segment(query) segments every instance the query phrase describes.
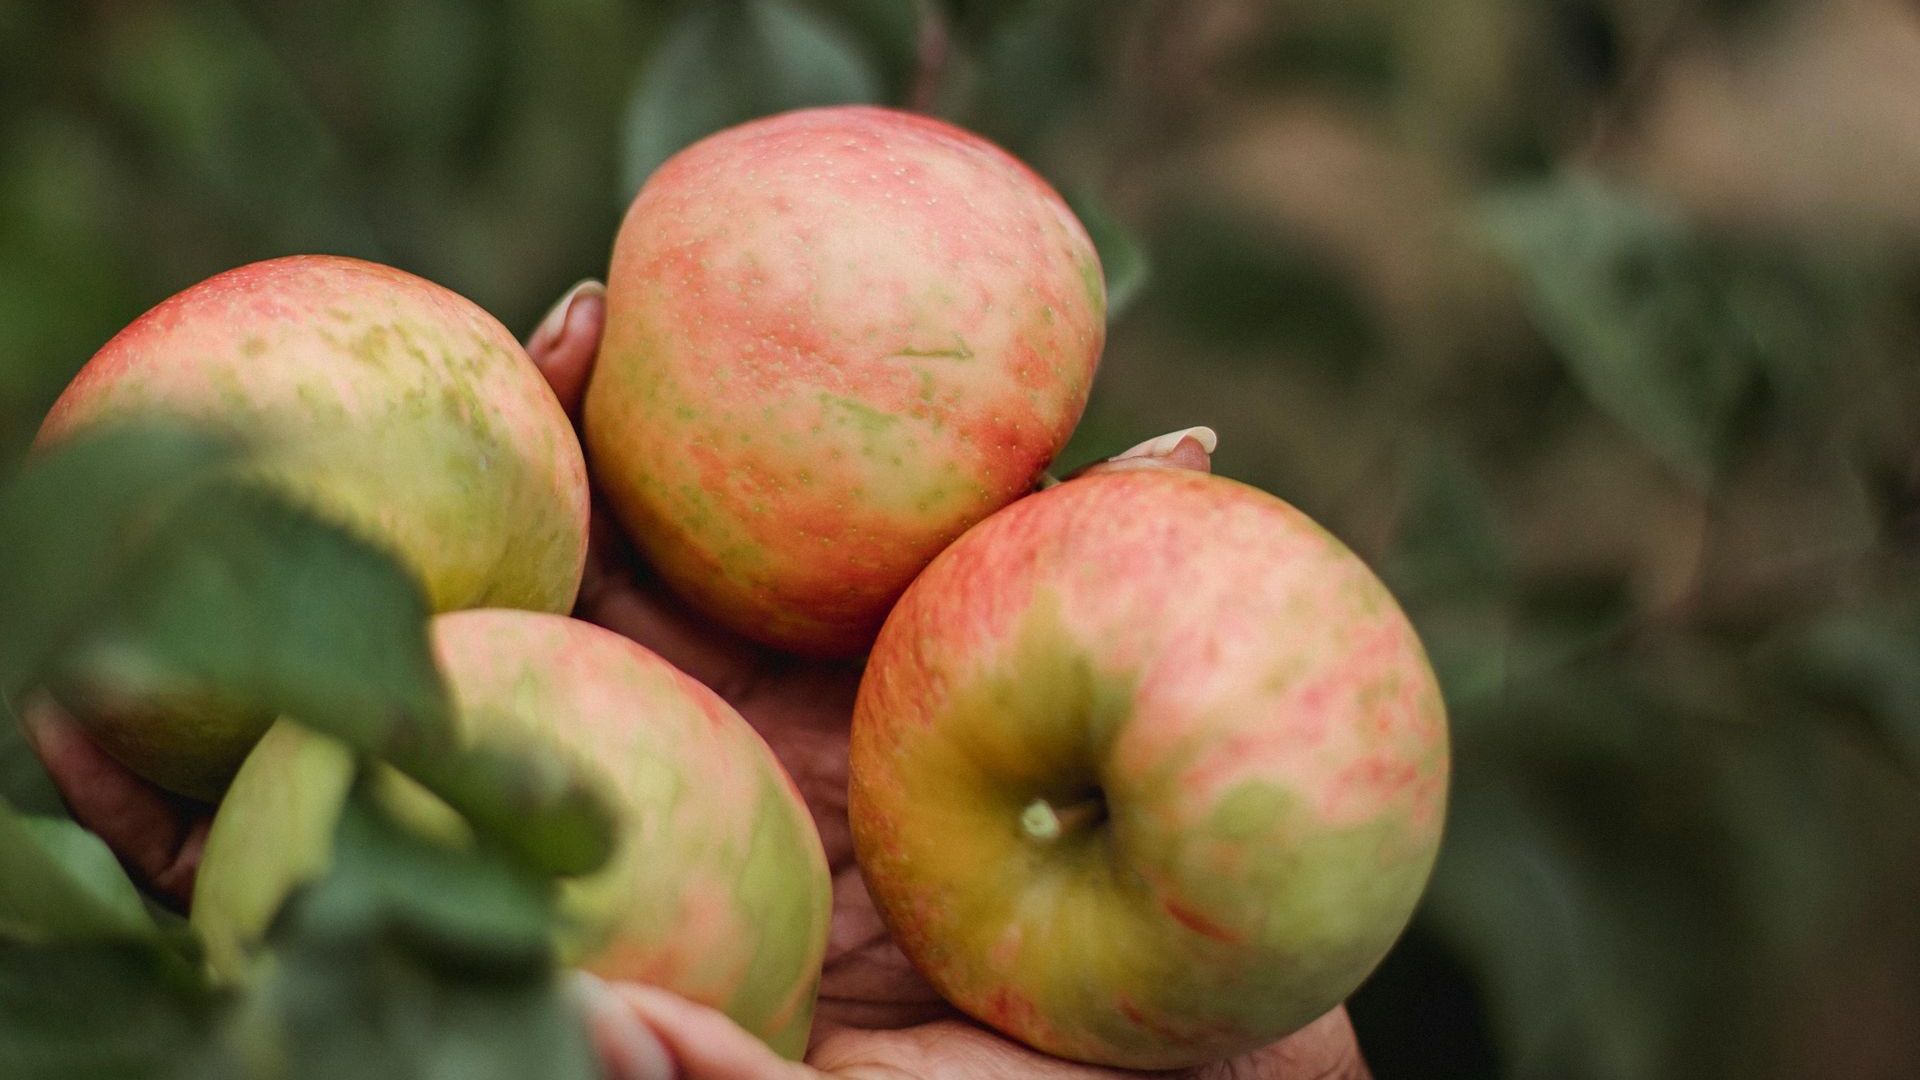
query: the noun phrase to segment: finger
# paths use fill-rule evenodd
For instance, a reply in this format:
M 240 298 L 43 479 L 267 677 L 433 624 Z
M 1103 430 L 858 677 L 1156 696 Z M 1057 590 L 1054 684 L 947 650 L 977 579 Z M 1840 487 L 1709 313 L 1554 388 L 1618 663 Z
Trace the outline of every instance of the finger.
M 964 1020 L 943 1020 L 907 1028 L 884 1030 L 841 1029 L 828 1031 L 817 1040 L 808 1061 L 840 1080 L 891 1080 L 910 1076 L 918 1080 L 976 1080 L 987 1077 L 1033 1080 L 1116 1080 L 1147 1075 L 1079 1063 L 1048 1056 Z
M 158 895 L 166 897 L 181 910 L 186 910 L 190 905 L 198 868 L 212 824 L 212 814 L 204 813 L 185 818 L 185 832 L 173 855 L 171 862 L 154 873 L 149 884 L 149 889 Z
M 1193 1080 L 1370 1080 L 1371 1074 L 1364 1061 L 1349 1017 L 1344 1007 L 1338 1007 L 1284 1040 L 1241 1057 L 1192 1070 L 1188 1075 Z
M 143 779 L 100 749 L 65 711 L 43 694 L 26 701 L 21 718 L 29 740 L 78 823 L 97 834 L 113 850 L 134 877 L 153 892 L 182 910 L 188 905 L 209 815 L 203 808 L 193 808 Z
M 681 1080 L 820 1080 L 821 1075 L 808 1067 L 782 1059 L 768 1047 L 718 1011 L 657 988 L 633 983 L 607 984 L 610 990 L 664 1047 L 675 1071 L 663 1074 Z
M 1019 1077 L 1031 1080 L 1114 1080 L 1146 1074 L 1077 1063 L 1044 1055 L 965 1020 L 947 1020 L 894 1030 L 829 1029 L 817 1038 L 808 1061 L 843 1080 L 863 1080 L 909 1076 L 924 1080 L 970 1080 L 977 1077 Z M 1247 1055 L 1178 1072 L 1150 1074 L 1174 1080 L 1370 1080 L 1345 1010 L 1340 1007 L 1285 1040 Z
M 666 1046 L 636 1014 L 632 1008 L 601 979 L 587 972 L 575 972 L 572 990 L 585 1015 L 590 1039 L 603 1065 L 608 1080 L 674 1080 L 676 1071 Z
M 728 688 L 739 686 L 760 662 L 760 649 L 689 612 L 661 586 L 613 525 L 603 505 L 595 505 L 584 579 L 575 614 L 640 642 L 733 701 Z M 557 302 L 526 342 L 528 353 L 548 381 L 560 403 L 576 421 L 604 329 L 606 314 L 605 287 L 591 278 L 574 286 Z
M 527 351 L 570 416 L 576 417 L 600 342 L 606 318 L 605 287 L 597 281 L 589 279 L 576 284 L 549 311 L 527 341 Z
M 1218 436 L 1210 427 L 1196 426 L 1150 439 L 1111 458 L 1084 468 L 1071 475 L 1079 476 L 1141 468 L 1170 468 L 1209 473 L 1212 455 L 1218 448 Z

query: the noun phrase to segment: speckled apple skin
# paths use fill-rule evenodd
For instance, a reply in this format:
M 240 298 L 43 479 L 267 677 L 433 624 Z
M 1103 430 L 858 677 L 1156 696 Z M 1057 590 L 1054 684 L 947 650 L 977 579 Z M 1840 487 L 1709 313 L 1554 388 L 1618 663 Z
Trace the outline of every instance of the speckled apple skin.
M 437 617 L 433 645 L 456 703 L 458 737 L 471 743 L 560 755 L 602 788 L 620 821 L 619 841 L 609 865 L 592 875 L 563 884 L 561 958 L 611 979 L 655 984 L 720 1010 L 791 1058 L 805 1050 L 831 914 L 830 878 L 822 844 L 798 791 L 757 732 L 717 695 L 641 646 L 608 630 L 565 617 L 518 611 L 466 611 Z M 274 727 L 245 762 L 216 817 L 197 880 L 191 916 L 217 973 L 240 978 L 276 911 L 293 888 L 324 873 L 353 763 L 339 743 L 284 722 Z M 380 795 L 430 835 L 458 836 L 443 805 L 398 773 L 382 770 Z
M 415 571 L 436 611 L 487 606 L 570 611 L 582 575 L 589 501 L 584 460 L 572 426 L 543 378 L 511 334 L 475 304 L 422 278 L 379 264 L 332 256 L 295 256 L 251 264 L 214 276 L 162 302 L 121 331 L 90 360 L 57 400 L 38 435 L 42 446 L 102 423 L 174 418 L 243 437 L 259 449 L 252 470 L 289 494 L 393 550 Z M 76 686 L 62 694 L 103 747 L 145 776 L 184 794 L 214 798 L 269 720 L 224 706 L 215 688 Z
M 934 561 L 902 598 L 878 638 L 858 698 L 851 739 L 850 821 L 867 885 L 903 950 L 944 996 L 975 1017 L 1047 1053 L 1119 1067 L 1171 1069 L 1223 1058 L 1276 1041 L 1342 1002 L 1378 962 L 1408 922 L 1438 852 L 1447 782 L 1448 748 L 1442 699 L 1413 628 L 1379 580 L 1338 540 L 1280 499 L 1224 478 L 1161 468 L 1079 478 L 1019 502 L 974 528 Z M 1038 798 L 1065 808 L 1103 798 L 1106 813 L 1045 842 L 1022 829 L 1022 811 Z
M 802 654 L 833 655 L 862 652 L 913 575 L 966 528 L 1026 491 L 1064 444 L 1083 410 L 1104 338 L 1105 286 L 1089 235 L 1056 193 L 1024 165 L 977 136 L 924 116 L 864 106 L 797 111 L 742 125 L 699 142 L 665 163 L 640 191 L 619 232 L 609 273 L 607 333 L 585 401 L 585 436 L 597 483 L 635 541 L 668 582 L 700 610 L 753 639 Z

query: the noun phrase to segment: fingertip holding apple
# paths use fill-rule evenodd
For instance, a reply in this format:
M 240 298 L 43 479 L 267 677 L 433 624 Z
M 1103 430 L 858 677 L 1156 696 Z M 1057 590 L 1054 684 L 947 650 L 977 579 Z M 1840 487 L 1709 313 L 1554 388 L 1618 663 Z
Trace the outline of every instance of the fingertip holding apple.
M 857 699 L 851 739 L 850 818 L 859 861 L 875 902 L 904 952 L 946 998 L 976 1018 L 1050 1054 L 1124 1068 L 1174 1068 L 1226 1058 L 1273 1042 L 1338 1006 L 1376 964 L 1406 925 L 1437 853 L 1447 778 L 1446 726 L 1439 691 L 1413 629 L 1379 580 L 1337 540 L 1283 501 L 1233 481 L 1176 468 L 1123 468 L 1086 474 L 1021 501 L 981 523 L 933 561 L 895 607 L 876 643 Z
M 584 401 L 584 435 L 606 500 L 662 579 L 700 612 L 761 643 L 807 655 L 842 656 L 864 652 L 892 603 L 925 563 L 969 526 L 1026 492 L 1065 443 L 1085 405 L 1105 333 L 1105 286 L 1092 240 L 1058 195 L 1027 167 L 980 137 L 921 115 L 864 106 L 796 110 L 729 129 L 686 148 L 650 177 L 622 224 L 609 269 L 605 341 Z
M 569 415 L 577 414 L 600 342 L 605 322 L 606 288 L 595 279 L 585 279 L 572 286 L 549 311 L 526 342 L 528 354 L 545 377 L 556 398 Z
M 589 1035 L 609 1080 L 674 1080 L 679 1075 L 665 1042 L 641 1019 L 632 1003 L 599 977 L 589 972 L 576 970 L 571 975 L 570 989 L 585 1016 Z

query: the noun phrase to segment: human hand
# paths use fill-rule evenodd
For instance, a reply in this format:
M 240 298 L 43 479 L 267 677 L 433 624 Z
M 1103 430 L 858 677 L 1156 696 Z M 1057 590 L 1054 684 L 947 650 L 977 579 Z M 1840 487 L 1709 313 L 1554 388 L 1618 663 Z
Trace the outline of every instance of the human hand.
M 20 721 L 28 742 L 42 762 L 77 822 L 102 838 L 136 883 L 177 911 L 185 911 L 190 900 L 195 874 L 213 814 L 213 806 L 164 791 L 136 774 L 95 744 L 76 720 L 44 692 L 30 695 L 20 703 Z
M 575 614 L 644 644 L 720 694 L 760 732 L 795 780 L 819 828 L 833 874 L 833 918 L 813 1037 L 805 1066 L 784 1062 L 718 1012 L 654 988 L 581 979 L 596 1039 L 617 1079 L 675 1077 L 696 1080 L 772 1077 L 988 1077 L 1091 1078 L 1123 1074 L 1043 1056 L 967 1020 L 939 998 L 892 941 L 861 881 L 847 817 L 848 735 L 860 664 L 799 659 L 761 647 L 701 618 L 672 596 L 623 538 L 608 514 L 596 510 L 583 589 Z M 1345 1010 L 1337 1009 L 1294 1036 L 1246 1056 L 1188 1071 L 1187 1077 L 1250 1080 L 1323 1080 L 1367 1075 Z M 573 289 L 529 340 L 529 350 L 570 414 L 577 415 L 605 319 L 604 290 L 590 281 Z M 1197 427 L 1153 440 L 1085 472 L 1140 468 L 1209 469 L 1214 433 Z
M 856 663 L 800 660 L 759 647 L 701 619 L 668 594 L 603 513 L 596 512 L 585 580 L 575 614 L 639 641 L 720 693 L 756 727 L 794 778 L 820 831 L 833 872 L 834 913 L 812 1045 L 805 1066 L 782 1061 L 723 1015 L 659 989 L 579 977 L 593 1035 L 615 1080 L 729 1080 L 765 1077 L 869 1076 L 1094 1078 L 1121 1074 L 1040 1055 L 970 1022 L 943 1002 L 894 945 L 868 896 L 854 860 L 846 807 L 848 728 L 860 671 Z M 162 792 L 101 751 L 59 707 L 42 695 L 24 704 L 26 733 L 79 822 L 102 837 L 138 883 L 183 910 L 187 904 L 212 808 Z M 1345 1010 L 1339 1008 L 1287 1039 L 1246 1056 L 1189 1071 L 1188 1076 L 1242 1080 L 1336 1080 L 1367 1075 Z M 569 292 L 528 341 L 528 351 L 570 413 L 577 413 L 605 321 L 604 290 L 589 281 Z M 1167 435 L 1085 471 L 1139 468 L 1208 468 L 1214 433 L 1202 428 Z

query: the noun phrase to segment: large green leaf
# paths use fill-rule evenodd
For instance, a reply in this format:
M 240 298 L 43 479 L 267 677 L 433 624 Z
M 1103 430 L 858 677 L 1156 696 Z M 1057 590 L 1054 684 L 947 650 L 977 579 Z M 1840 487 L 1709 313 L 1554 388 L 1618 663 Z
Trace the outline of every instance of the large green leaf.
M 197 948 L 174 921 L 160 923 L 101 839 L 68 820 L 20 814 L 0 799 L 0 1077 L 151 1077 L 178 1060 L 202 1035 L 212 1000 L 197 965 Z
M 612 824 L 587 782 L 555 759 L 454 751 L 449 703 L 427 637 L 430 609 L 419 584 L 392 556 L 345 528 L 323 521 L 272 492 L 236 481 L 205 486 L 185 499 L 106 622 L 88 639 L 84 654 L 90 677 L 128 684 L 196 687 L 248 711 L 289 715 L 413 774 L 482 829 L 533 865 L 556 872 L 582 873 L 600 864 L 612 847 Z
M 244 712 L 293 715 L 411 773 L 532 865 L 562 872 L 585 872 L 610 851 L 613 826 L 586 783 L 556 761 L 452 751 L 449 704 L 427 641 L 430 612 L 419 583 L 388 551 L 268 490 L 240 479 L 240 448 L 169 427 L 106 431 L 70 440 L 36 458 L 0 495 L 0 584 L 13 602 L 0 606 L 0 692 L 10 696 L 51 668 L 136 692 L 141 688 L 187 691 Z M 12 741 L 8 770 L 37 782 Z
M 528 872 L 518 860 L 484 846 L 457 850 L 407 832 L 358 792 L 343 814 L 330 875 L 296 896 L 274 926 L 274 960 L 238 997 L 216 997 L 187 969 L 135 944 L 86 932 L 58 941 L 19 942 L 0 937 L 0 1075 L 12 1080 L 177 1077 L 183 1080 L 351 1080 L 372 1076 L 409 1080 L 584 1079 L 600 1075 L 580 1018 L 554 961 L 554 882 Z M 84 932 L 97 920 L 110 928 L 135 919 L 122 878 L 122 887 L 96 883 L 61 897 L 77 910 L 63 918 Z M 9 857 L 0 902 L 12 906 L 20 865 Z M 101 871 L 102 848 L 72 860 Z M 74 847 L 73 832 L 55 830 L 53 846 Z M 8 854 L 6 823 L 0 820 L 0 855 Z
M 18 814 L 10 806 L 0 802 L 0 939 L 30 942 L 73 940 L 153 940 L 159 933 L 139 893 L 107 846 L 96 836 L 70 821 Z
M 292 933 L 320 940 L 349 937 L 373 930 L 403 943 L 426 962 L 503 977 L 539 974 L 554 965 L 554 882 L 491 849 L 452 847 L 439 837 L 418 834 L 395 824 L 377 798 L 358 790 L 351 795 L 339 821 L 331 876 L 299 900 Z
M 0 592 L 8 598 L 0 606 L 0 694 L 15 694 L 90 620 L 100 617 L 126 589 L 132 564 L 159 525 L 207 478 L 236 459 L 237 448 L 201 434 L 172 427 L 119 429 L 65 442 L 42 454 L 0 491 Z
M 1821 358 L 1846 332 L 1815 278 L 1797 272 L 1788 249 L 1750 249 L 1737 242 L 1712 236 L 1649 197 L 1589 176 L 1570 174 L 1553 181 L 1503 193 L 1488 200 L 1483 220 L 1488 233 L 1522 278 L 1534 320 L 1592 401 L 1669 465 L 1698 484 L 1708 484 L 1725 470 L 1735 445 L 1743 412 L 1764 376 L 1788 371 L 1817 381 Z
M 177 1066 L 202 1054 L 210 1036 L 218 1000 L 203 987 L 181 977 L 176 964 L 134 945 L 90 942 L 33 945 L 0 942 L 0 1075 L 12 1080 L 146 1080 L 173 1075 Z
M 529 876 L 516 862 L 484 848 L 456 851 L 409 833 L 380 812 L 362 790 L 352 798 L 342 819 L 332 874 L 295 898 L 275 926 L 273 962 L 225 1024 L 218 1046 L 184 1075 L 256 1077 L 260 1062 L 278 1063 L 284 1080 L 331 1080 L 365 1076 L 459 1080 L 596 1077 L 599 1071 L 553 958 L 552 882 Z
M 426 639 L 429 606 L 417 581 L 392 556 L 348 531 L 305 512 L 271 491 L 233 480 L 208 482 L 179 501 L 126 579 L 109 612 L 87 635 L 80 659 L 91 677 L 133 686 L 182 683 L 205 687 L 251 711 L 289 713 L 369 750 L 413 745 L 442 750 L 450 736 L 445 695 Z

